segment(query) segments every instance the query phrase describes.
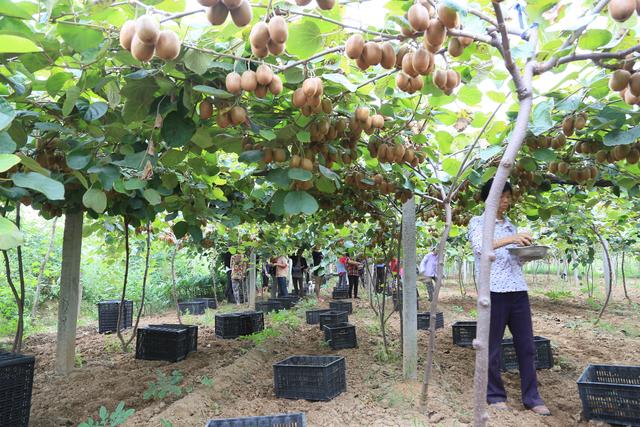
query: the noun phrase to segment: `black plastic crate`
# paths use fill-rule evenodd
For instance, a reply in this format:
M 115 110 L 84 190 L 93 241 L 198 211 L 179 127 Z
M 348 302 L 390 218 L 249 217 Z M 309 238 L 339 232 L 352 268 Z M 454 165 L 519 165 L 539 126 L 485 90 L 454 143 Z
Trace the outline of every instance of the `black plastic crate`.
M 99 324 L 98 333 L 108 333 L 117 331 L 117 324 L 119 312 L 119 308 L 120 300 L 106 300 L 98 303 L 98 320 Z M 132 327 L 133 312 L 133 302 L 130 300 L 125 300 L 124 305 L 123 316 L 121 320 L 121 329 L 124 329 Z
M 181 314 L 201 315 L 204 314 L 207 307 L 207 303 L 203 301 L 197 301 L 193 300 L 191 301 L 187 301 L 179 302 L 178 305 Z
M 417 315 L 417 330 L 430 330 L 430 312 L 418 312 Z M 436 315 L 436 329 L 444 328 L 444 321 L 443 312 L 437 312 Z
M 391 296 L 392 296 L 393 306 L 394 304 L 394 309 L 400 312 L 402 312 L 403 302 L 403 297 L 401 293 L 399 295 L 394 292 Z M 419 307 L 419 301 L 420 300 L 416 299 L 416 308 L 418 311 Z
M 274 364 L 274 390 L 277 398 L 302 399 L 316 401 L 329 401 L 346 390 L 346 365 L 344 357 L 338 356 L 292 356 L 282 361 Z
M 255 311 L 261 311 L 265 313 L 276 311 L 284 309 L 284 304 L 281 302 L 273 300 L 268 300 L 266 301 L 256 301 L 255 306 Z
M 292 309 L 295 303 L 295 301 L 289 298 L 281 297 L 283 298 L 277 297 L 279 298 L 272 298 L 268 300 L 271 301 L 276 302 L 282 305 L 283 309 Z
M 293 301 L 294 304 L 296 304 L 300 301 L 300 297 L 297 295 L 293 294 L 289 294 L 289 295 L 281 297 L 279 298 L 286 299 Z
M 35 359 L 33 356 L 29 356 L 16 353 L 0 352 L 0 426 L 23 427 L 27 427 L 29 423 Z
M 536 369 L 549 369 L 553 367 L 554 363 L 550 340 L 546 338 L 535 335 L 534 340 L 536 351 L 535 361 Z M 518 360 L 512 338 L 502 339 L 502 355 L 501 368 L 503 371 L 512 370 L 518 370 Z
M 614 424 L 618 424 L 634 426 L 640 426 L 640 366 L 590 365 L 589 364 L 577 382 L 578 389 L 583 408 L 583 417 L 588 420 L 596 420 Z
M 194 325 L 190 325 L 170 324 L 164 323 L 160 324 L 148 325 L 148 327 L 153 328 L 162 328 L 177 329 L 187 329 L 187 349 L 188 353 L 197 352 L 198 332 L 198 326 Z
M 347 299 L 349 298 L 348 289 L 344 288 L 334 288 L 332 292 L 332 298 L 335 299 Z
M 266 416 L 261 416 L 210 420 L 205 427 L 307 427 L 305 413 L 292 413 L 290 414 L 282 414 Z
M 227 339 L 232 339 L 242 335 L 243 319 L 240 313 L 225 313 L 215 315 L 215 335 L 220 338 Z
M 334 311 L 332 310 L 327 312 L 319 314 L 319 322 L 320 330 L 323 331 L 325 325 L 331 325 L 341 323 L 348 323 L 348 313 L 345 311 Z
M 264 313 L 259 311 L 248 311 L 240 313 L 242 320 L 242 324 L 241 335 L 249 335 L 255 333 L 260 332 L 264 330 Z
M 477 325 L 477 321 L 456 321 L 452 326 L 453 344 L 464 347 L 472 347 L 473 340 L 476 338 Z
M 136 353 L 135 358 L 145 360 L 160 360 L 174 362 L 182 360 L 188 355 L 188 338 L 187 329 L 178 329 L 167 327 L 155 326 L 157 327 L 146 327 L 137 329 Z
M 332 310 L 339 311 L 347 311 L 349 315 L 353 313 L 353 307 L 352 302 L 346 301 L 332 301 L 328 303 L 330 304 L 329 305 Z
M 320 314 L 332 311 L 332 309 L 315 309 L 311 310 L 307 310 L 305 313 L 306 319 L 306 323 L 309 324 L 318 324 L 319 322 L 319 316 Z
M 357 340 L 355 326 L 348 323 L 338 323 L 340 324 L 326 325 L 324 327 L 324 338 L 331 348 L 335 350 L 351 348 L 357 348 Z
M 195 298 L 191 301 L 199 302 L 203 302 L 206 304 L 206 308 L 211 309 L 217 309 L 217 303 L 215 298 L 203 297 L 198 297 L 200 298 Z

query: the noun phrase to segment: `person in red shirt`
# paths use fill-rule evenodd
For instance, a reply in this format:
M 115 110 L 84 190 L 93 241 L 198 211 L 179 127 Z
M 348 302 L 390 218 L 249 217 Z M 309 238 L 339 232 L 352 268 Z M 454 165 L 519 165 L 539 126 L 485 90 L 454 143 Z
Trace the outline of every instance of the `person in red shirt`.
M 349 284 L 349 298 L 359 299 L 358 294 L 358 290 L 360 271 L 359 271 L 362 266 L 362 264 L 354 259 L 346 256 L 345 264 L 347 269 L 348 280 Z

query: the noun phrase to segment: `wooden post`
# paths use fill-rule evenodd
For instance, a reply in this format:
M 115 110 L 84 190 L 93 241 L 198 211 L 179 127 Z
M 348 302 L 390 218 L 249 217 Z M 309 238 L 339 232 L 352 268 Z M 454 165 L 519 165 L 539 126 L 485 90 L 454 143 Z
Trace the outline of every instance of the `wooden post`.
M 416 212 L 415 198 L 411 197 L 403 206 L 402 234 L 403 264 L 404 275 L 402 278 L 402 306 L 403 328 L 403 375 L 406 380 L 417 380 L 417 303 L 416 280 Z
M 56 372 L 65 376 L 74 368 L 75 358 L 75 347 L 77 320 L 79 305 L 79 294 L 81 251 L 82 239 L 83 211 L 67 212 L 65 218 L 60 285 L 58 322 L 57 329 L 56 358 Z
M 249 285 L 249 299 L 248 297 L 249 303 L 249 307 L 255 307 L 256 293 L 256 254 L 255 250 L 252 250 L 250 255 Z

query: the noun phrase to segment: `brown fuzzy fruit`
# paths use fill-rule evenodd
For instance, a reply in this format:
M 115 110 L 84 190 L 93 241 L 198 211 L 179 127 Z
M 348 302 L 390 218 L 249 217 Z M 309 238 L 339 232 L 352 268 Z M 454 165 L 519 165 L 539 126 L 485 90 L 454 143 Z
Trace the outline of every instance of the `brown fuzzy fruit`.
M 322 111 L 322 100 L 320 95 L 316 96 L 308 97 L 306 99 L 307 106 L 308 105 L 313 108 L 315 113 L 318 113 Z
M 614 20 L 619 22 L 623 22 L 630 18 L 635 10 L 637 5 L 635 0 L 611 0 L 608 6 L 610 15 Z
M 623 69 L 613 71 L 609 84 L 610 89 L 614 91 L 620 91 L 624 89 L 628 84 L 632 74 L 628 71 Z
M 259 58 L 264 58 L 268 56 L 269 52 L 268 48 L 267 47 L 261 48 L 259 48 L 253 45 L 251 45 L 251 51 L 253 55 Z
M 470 37 L 466 37 L 462 36 L 464 37 L 458 37 L 458 39 L 463 47 L 467 47 L 473 43 L 474 39 Z
M 249 37 L 250 42 L 252 46 L 258 49 L 266 49 L 270 38 L 269 32 L 268 25 L 261 20 L 252 27 Z
M 371 116 L 372 121 L 372 125 L 374 128 L 381 129 L 384 127 L 384 118 L 383 116 L 379 114 L 374 114 L 376 115 Z
M 451 29 L 455 28 L 458 24 L 459 20 L 457 12 L 453 9 L 448 7 L 443 4 L 440 4 L 437 10 L 438 16 L 446 28 Z
M 140 41 L 146 44 L 155 44 L 160 31 L 160 27 L 158 21 L 153 17 L 149 15 L 142 15 L 136 20 L 135 29 L 136 35 Z
M 362 54 L 362 57 L 368 65 L 375 65 L 379 64 L 382 59 L 382 49 L 378 43 L 374 42 L 367 42 L 364 46 Z
M 563 147 L 566 143 L 566 138 L 564 134 L 558 134 L 552 141 L 552 148 L 557 149 L 559 149 Z
M 407 46 L 402 46 L 400 48 L 396 54 L 396 61 L 395 65 L 397 69 L 402 67 L 402 62 L 404 58 L 405 55 L 410 52 L 410 48 Z
M 629 164 L 635 164 L 639 162 L 640 160 L 640 152 L 637 148 L 632 148 L 629 152 L 626 157 L 626 162 Z
M 230 126 L 231 124 L 231 119 L 229 114 L 225 112 L 224 113 L 219 111 L 217 116 L 216 118 L 216 122 L 220 128 L 226 128 Z
M 362 122 L 366 122 L 369 117 L 370 113 L 368 108 L 364 107 L 357 107 L 355 111 L 355 116 L 358 121 Z
M 292 99 L 292 103 L 296 108 L 300 108 L 304 106 L 307 102 L 307 98 L 302 88 L 298 88 L 293 92 Z
M 296 154 L 291 157 L 290 162 L 289 164 L 290 168 L 298 168 L 301 166 L 302 160 L 300 156 Z
M 211 7 L 207 10 L 207 18 L 212 25 L 221 25 L 225 22 L 227 18 L 229 13 L 229 9 L 221 2 L 220 2 L 215 5 Z
M 229 113 L 230 118 L 233 125 L 237 125 L 245 122 L 247 116 L 246 112 L 244 108 L 239 106 L 235 106 L 233 107 L 232 107 Z
M 562 123 L 563 134 L 564 132 L 565 136 L 569 136 L 573 135 L 574 131 L 574 120 L 573 116 L 566 116 Z
M 148 61 L 153 57 L 155 46 L 152 44 L 146 44 L 140 40 L 136 34 L 132 39 L 131 50 L 132 56 L 138 60 L 143 62 Z
M 311 3 L 311 0 L 295 0 L 296 4 L 299 6 L 305 6 Z
M 331 10 L 335 5 L 335 0 L 316 0 L 316 2 L 319 8 L 323 10 Z
M 407 18 L 412 28 L 416 31 L 422 31 L 426 30 L 429 22 L 429 11 L 421 4 L 417 3 L 412 5 L 409 9 L 407 13 Z
M 549 163 L 548 169 L 549 173 L 556 174 L 558 171 L 558 162 L 554 161 L 553 161 Z
M 259 85 L 268 86 L 271 82 L 274 76 L 273 72 L 269 66 L 265 64 L 258 65 L 256 72 L 256 78 Z
M 439 46 L 443 44 L 445 40 L 446 34 L 446 29 L 443 23 L 439 19 L 436 18 L 429 20 L 429 24 L 425 34 L 426 36 L 424 40 L 428 42 L 432 46 Z
M 414 52 L 412 56 L 412 65 L 414 70 L 419 74 L 426 75 L 430 65 L 431 57 L 431 53 L 425 49 L 421 47 Z
M 225 82 L 227 92 L 234 94 L 239 94 L 242 89 L 242 79 L 241 75 L 236 72 L 232 72 L 226 75 Z
M 385 42 L 381 45 L 382 53 L 382 57 L 380 63 L 381 66 L 386 69 L 391 69 L 395 66 L 396 56 L 393 46 L 390 42 Z
M 447 69 L 447 79 L 446 84 L 445 86 L 446 90 L 452 90 L 458 86 L 460 82 L 460 75 L 457 71 L 449 69 L 448 71 Z
M 620 92 L 623 99 L 627 104 L 632 105 L 638 104 L 640 102 L 640 98 L 633 95 L 630 90 L 626 87 Z
M 562 161 L 558 163 L 558 173 L 563 174 L 561 175 L 566 175 L 569 170 L 569 166 L 566 162 Z
M 586 119 L 587 121 L 586 115 L 582 114 L 580 114 L 575 117 L 574 122 L 574 128 L 577 130 L 582 130 L 586 125 Z
M 270 92 L 274 95 L 277 95 L 281 93 L 283 89 L 283 85 L 282 81 L 279 76 L 275 75 L 273 75 L 273 77 L 270 83 L 268 88 Z
M 212 7 L 216 5 L 221 1 L 219 0 L 197 0 L 200 5 L 207 7 Z
M 403 91 L 407 91 L 409 82 L 410 76 L 409 76 L 403 72 L 401 72 L 396 75 L 396 85 L 399 89 Z
M 325 114 L 329 114 L 332 112 L 333 108 L 333 106 L 331 100 L 327 98 L 326 98 L 321 101 L 321 104 L 322 110 Z
M 306 158 L 303 158 L 301 161 L 301 165 L 302 169 L 309 171 L 313 171 L 313 163 L 310 159 Z
M 131 49 L 132 40 L 136 30 L 136 22 L 132 20 L 127 20 L 122 26 L 120 30 L 119 37 L 121 47 L 125 49 L 130 51 Z
M 436 86 L 442 90 L 446 90 L 447 78 L 447 71 L 439 69 L 434 73 L 433 78 L 433 82 Z
M 268 25 L 268 30 L 270 39 L 276 43 L 281 44 L 285 43 L 288 37 L 288 29 L 287 24 L 285 20 L 282 16 L 274 16 L 270 21 Z
M 409 52 L 403 57 L 402 64 L 402 70 L 403 72 L 411 77 L 416 77 L 419 73 L 414 69 L 413 64 L 413 52 Z
M 640 72 L 636 72 L 631 75 L 631 76 L 628 83 L 628 88 L 629 90 L 634 96 L 639 97 L 640 95 Z
M 254 93 L 258 98 L 265 98 L 268 92 L 268 86 L 258 84 Z
M 181 46 L 180 41 L 177 34 L 170 30 L 164 30 L 159 33 L 156 43 L 155 50 L 155 55 L 166 61 L 174 60 L 179 55 Z
M 201 120 L 207 120 L 212 117 L 213 110 L 213 106 L 209 100 L 204 100 L 200 103 L 199 110 L 199 116 Z
M 424 81 L 422 77 L 421 76 L 417 76 L 410 79 L 410 83 L 411 93 L 416 92 L 422 89 L 424 85 Z
M 363 38 L 360 34 L 355 34 L 350 36 L 345 45 L 345 52 L 347 56 L 351 59 L 355 59 L 359 58 L 362 54 L 364 47 L 365 42 Z
M 273 40 L 269 40 L 268 45 L 268 50 L 271 54 L 275 56 L 279 55 L 284 52 L 285 48 L 285 44 L 283 42 L 282 44 L 274 42 Z
M 448 53 L 453 57 L 457 57 L 461 56 L 464 52 L 464 48 L 461 43 L 459 39 L 454 37 L 450 39 L 448 47 Z
M 284 149 L 280 148 L 277 148 L 273 150 L 274 152 L 274 160 L 277 162 L 282 162 L 286 161 L 286 152 Z
M 237 27 L 244 27 L 250 23 L 253 17 L 252 8 L 248 0 L 242 0 L 240 6 L 235 9 L 230 10 L 231 16 L 234 23 Z
M 241 89 L 249 92 L 253 92 L 256 88 L 258 83 L 255 71 L 250 70 L 246 70 L 241 77 Z

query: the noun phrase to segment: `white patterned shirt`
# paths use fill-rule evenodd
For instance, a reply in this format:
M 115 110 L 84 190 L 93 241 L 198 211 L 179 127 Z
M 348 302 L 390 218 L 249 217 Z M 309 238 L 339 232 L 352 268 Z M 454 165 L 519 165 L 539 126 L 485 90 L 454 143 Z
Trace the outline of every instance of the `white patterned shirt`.
M 490 282 L 490 288 L 491 292 L 503 293 L 508 292 L 528 291 L 528 289 L 522 268 L 522 263 L 519 257 L 510 254 L 507 248 L 518 246 L 514 244 L 510 244 L 494 250 L 496 258 L 491 267 Z M 469 221 L 468 232 L 468 238 L 471 244 L 475 260 L 475 273 L 477 278 L 479 275 L 480 257 L 482 246 L 483 215 L 474 217 Z M 503 221 L 496 219 L 494 234 L 494 240 L 496 240 L 513 235 L 517 233 L 516 227 L 505 217 Z

